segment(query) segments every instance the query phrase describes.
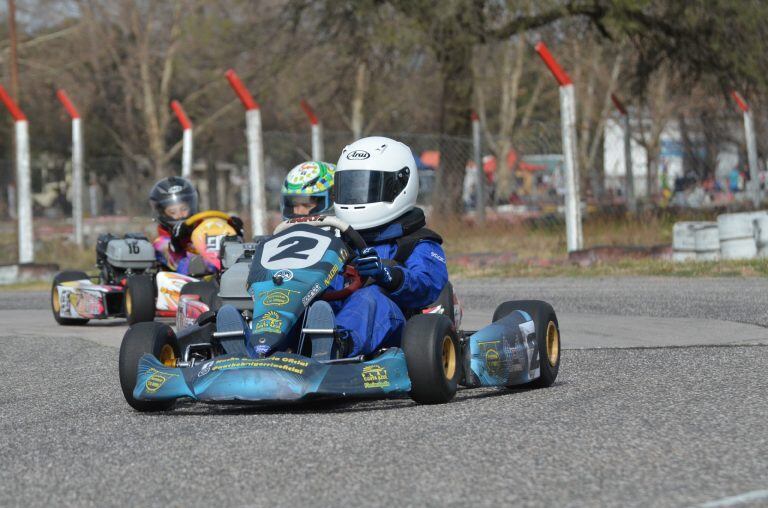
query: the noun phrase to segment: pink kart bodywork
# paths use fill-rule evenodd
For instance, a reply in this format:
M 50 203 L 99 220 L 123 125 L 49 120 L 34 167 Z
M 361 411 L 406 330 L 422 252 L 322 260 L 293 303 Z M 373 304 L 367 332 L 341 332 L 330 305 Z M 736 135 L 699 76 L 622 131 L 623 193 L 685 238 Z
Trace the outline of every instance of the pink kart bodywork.
M 177 330 L 180 330 L 195 323 L 199 316 L 210 309 L 207 305 L 199 300 L 199 295 L 187 294 L 180 297 L 179 302 L 175 316 Z
M 125 316 L 124 302 L 126 289 L 124 285 L 109 285 L 97 284 L 88 279 L 58 283 L 59 311 L 60 317 L 68 319 L 104 319 Z M 155 277 L 157 295 L 155 306 L 157 317 L 172 317 L 176 316 L 181 288 L 187 283 L 199 280 L 192 277 L 171 272 L 159 272 Z

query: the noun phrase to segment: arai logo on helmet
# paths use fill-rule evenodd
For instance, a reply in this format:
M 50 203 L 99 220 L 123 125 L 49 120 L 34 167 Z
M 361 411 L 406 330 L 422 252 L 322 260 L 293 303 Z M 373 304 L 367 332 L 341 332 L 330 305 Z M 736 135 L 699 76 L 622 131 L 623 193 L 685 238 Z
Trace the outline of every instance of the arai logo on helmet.
M 178 185 L 174 185 L 167 190 L 167 193 L 172 194 L 180 192 L 183 188 L 182 186 Z
M 370 155 L 367 151 L 361 150 L 355 150 L 347 154 L 346 158 L 349 160 L 363 160 L 367 159 L 371 156 Z

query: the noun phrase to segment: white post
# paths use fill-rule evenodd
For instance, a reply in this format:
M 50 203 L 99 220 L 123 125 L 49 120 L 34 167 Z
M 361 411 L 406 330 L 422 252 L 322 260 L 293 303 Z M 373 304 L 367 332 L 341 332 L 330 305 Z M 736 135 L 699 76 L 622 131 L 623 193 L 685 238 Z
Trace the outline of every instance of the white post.
M 15 125 L 16 147 L 16 161 L 18 201 L 18 247 L 19 263 L 32 263 L 34 259 L 34 248 L 32 214 L 29 138 L 28 133 L 28 122 L 24 120 L 16 120 Z
M 622 115 L 624 126 L 624 146 L 625 176 L 626 181 L 625 190 L 625 197 L 628 210 L 633 213 L 637 211 L 637 205 L 635 197 L 633 163 L 631 153 L 631 132 L 630 119 L 628 113 Z
M 72 206 L 74 234 L 75 241 L 78 246 L 83 246 L 83 183 L 84 178 L 83 161 L 83 152 L 84 154 L 81 118 L 72 118 Z
M 568 252 L 579 250 L 583 249 L 583 239 L 581 219 L 578 160 L 576 150 L 576 114 L 574 88 L 573 83 L 560 86 L 561 129 L 564 159 L 565 182 L 566 186 L 565 205 L 565 210 L 567 245 Z
M 259 108 L 246 110 L 246 132 L 249 168 L 250 206 L 253 234 L 257 236 L 266 234 L 266 210 L 263 143 L 261 117 Z
M 760 187 L 758 168 L 758 157 L 754 126 L 751 109 L 747 109 L 743 114 L 749 168 L 750 172 L 750 180 L 748 188 L 751 197 L 755 208 L 759 207 L 762 200 L 762 194 Z
M 320 122 L 311 124 L 312 155 L 313 160 L 318 161 L 322 161 L 324 158 L 323 149 L 322 128 Z
M 482 225 L 485 221 L 485 176 L 483 168 L 481 141 L 481 127 L 479 118 L 473 112 L 472 119 L 473 155 L 477 172 L 476 199 L 476 203 L 478 218 L 478 222 Z
M 192 128 L 183 129 L 182 165 L 182 177 L 186 178 L 190 178 L 192 173 L 193 143 L 193 132 Z

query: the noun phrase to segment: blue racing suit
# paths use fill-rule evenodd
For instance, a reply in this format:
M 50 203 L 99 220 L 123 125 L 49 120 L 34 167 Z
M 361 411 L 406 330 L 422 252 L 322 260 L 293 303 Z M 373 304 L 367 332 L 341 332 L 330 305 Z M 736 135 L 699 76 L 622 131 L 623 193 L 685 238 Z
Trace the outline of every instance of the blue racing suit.
M 333 304 L 337 326 L 350 333 L 353 346 L 348 356 L 372 353 L 382 347 L 399 346 L 408 310 L 424 308 L 436 301 L 448 280 L 448 274 L 445 253 L 438 242 L 430 240 L 420 240 L 403 264 L 396 265 L 402 273 L 402 280 L 398 287 L 392 290 L 385 289 L 378 285 L 369 285 L 355 292 L 344 300 Z M 394 258 L 398 248 L 396 240 L 403 236 L 403 229 L 399 223 L 393 223 L 376 234 L 375 238 L 366 238 L 368 245 L 375 249 L 380 258 L 390 260 Z M 342 287 L 343 280 L 338 276 L 332 285 L 336 290 Z

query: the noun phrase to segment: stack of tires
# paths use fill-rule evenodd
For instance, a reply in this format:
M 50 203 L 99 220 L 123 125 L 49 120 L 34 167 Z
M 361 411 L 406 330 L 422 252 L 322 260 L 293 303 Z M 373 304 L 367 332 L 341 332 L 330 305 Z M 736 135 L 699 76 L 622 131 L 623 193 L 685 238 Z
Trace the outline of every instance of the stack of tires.
M 692 261 L 696 259 L 696 255 L 695 232 L 700 222 L 676 222 L 673 227 L 673 261 L 678 262 Z
M 757 245 L 755 235 L 755 213 L 734 213 L 732 214 L 723 214 L 719 216 L 717 221 L 721 255 L 724 260 L 751 259 L 757 256 Z

